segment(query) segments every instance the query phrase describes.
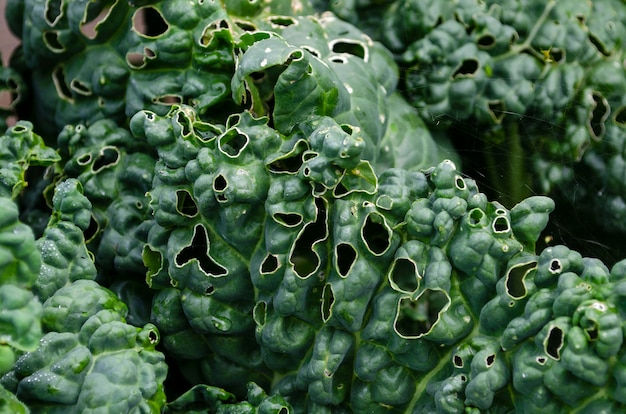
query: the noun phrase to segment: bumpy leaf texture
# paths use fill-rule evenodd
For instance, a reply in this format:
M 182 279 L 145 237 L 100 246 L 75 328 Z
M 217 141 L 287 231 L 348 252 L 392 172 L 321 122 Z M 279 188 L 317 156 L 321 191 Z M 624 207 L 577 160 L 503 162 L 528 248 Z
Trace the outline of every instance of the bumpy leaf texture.
M 150 283 L 159 290 L 152 307 L 152 321 L 163 334 L 163 345 L 190 380 L 223 388 L 245 399 L 250 381 L 285 399 L 296 412 L 388 412 L 448 412 L 552 409 L 563 413 L 572 407 L 619 409 L 624 402 L 620 400 L 622 332 L 620 323 L 622 263 L 609 272 L 598 260 L 586 259 L 562 246 L 549 248 L 535 256 L 535 244 L 555 204 L 546 197 L 531 197 L 509 210 L 479 192 L 474 181 L 461 175 L 450 160 L 419 173 L 394 168 L 364 176 L 365 164 L 352 154 L 360 144 L 349 131 L 325 117 L 301 125 L 288 137 L 246 112 L 233 116 L 221 133 L 207 138 L 203 131 L 215 129 L 197 120 L 192 109 L 180 106 L 164 117 L 145 110 L 132 118 L 131 130 L 136 139 L 146 139 L 160 151 L 149 201 L 155 220 L 143 252 Z M 360 181 L 358 188 L 344 184 Z
M 626 246 L 615 240 L 625 228 L 626 194 L 623 187 L 623 148 L 626 137 L 624 92 L 626 73 L 623 63 L 623 40 L 626 35 L 626 8 L 620 0 L 603 0 L 590 2 L 570 1 L 487 1 L 465 0 L 442 2 L 411 0 L 376 2 L 366 0 L 322 2 L 321 9 L 329 8 L 390 48 L 394 52 L 404 74 L 401 88 L 433 132 L 439 130 L 450 136 L 457 148 L 470 151 L 464 159 L 464 171 L 485 174 L 487 183 L 508 207 L 533 193 L 554 195 L 563 206 L 560 221 L 579 237 L 592 233 L 605 247 L 611 260 L 623 256 Z M 598 228 L 608 232 L 602 239 Z

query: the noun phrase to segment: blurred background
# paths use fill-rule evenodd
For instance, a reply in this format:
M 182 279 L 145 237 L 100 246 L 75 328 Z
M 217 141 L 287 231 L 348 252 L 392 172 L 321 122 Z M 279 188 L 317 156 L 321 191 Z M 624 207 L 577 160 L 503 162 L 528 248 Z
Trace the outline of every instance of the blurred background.
M 3 65 L 7 65 L 10 55 L 20 41 L 9 31 L 4 12 L 6 5 L 6 0 L 0 0 L 0 50 Z M 4 107 L 7 108 L 11 101 L 11 96 L 7 93 L 3 93 L 0 90 L 0 108 Z
M 18 39 L 9 31 L 7 23 L 5 17 L 4 12 L 6 5 L 6 0 L 0 0 L 0 11 L 1 15 L 0 22 L 0 51 L 2 55 L 2 60 L 5 65 L 7 63 L 11 52 L 15 48 L 18 43 Z

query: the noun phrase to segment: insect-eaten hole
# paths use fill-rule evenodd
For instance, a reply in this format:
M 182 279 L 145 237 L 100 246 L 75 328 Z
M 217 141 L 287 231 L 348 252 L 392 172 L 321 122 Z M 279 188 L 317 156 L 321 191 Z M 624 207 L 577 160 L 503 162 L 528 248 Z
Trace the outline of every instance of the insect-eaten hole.
M 52 71 L 52 76 L 53 82 L 55 86 L 57 94 L 60 98 L 65 100 L 72 101 L 72 94 L 66 82 L 65 74 L 64 70 L 62 66 L 58 66 Z
M 148 339 L 151 344 L 155 344 L 158 343 L 159 339 L 159 335 L 158 332 L 153 329 L 150 329 L 147 336 L 148 336 Z
M 559 259 L 552 259 L 549 265 L 549 269 L 550 273 L 555 274 L 561 273 L 562 267 L 561 263 Z
M 100 231 L 100 226 L 98 222 L 93 215 L 91 215 L 90 222 L 87 228 L 83 233 L 83 234 L 85 240 L 86 245 L 87 244 L 94 240 Z
M 222 19 L 215 21 L 205 27 L 199 40 L 200 45 L 206 47 L 210 45 L 220 37 L 216 36 L 216 32 L 220 32 L 223 30 L 227 30 L 229 27 L 228 21 Z
M 486 215 L 484 211 L 482 209 L 478 208 L 473 208 L 469 213 L 468 218 L 468 222 L 470 226 L 475 227 L 482 227 L 484 224 L 486 220 Z
M 63 0 L 47 0 L 45 5 L 44 12 L 45 19 L 49 26 L 54 26 L 63 15 L 63 7 L 62 9 Z
M 614 122 L 623 127 L 626 126 L 626 107 L 619 107 L 614 113 Z
M 588 129 L 593 138 L 600 139 L 604 135 L 605 129 L 605 122 L 610 114 L 610 107 L 605 97 L 601 93 L 593 91 L 592 95 L 593 103 L 588 122 Z
M 156 53 L 150 48 L 144 46 L 143 53 L 135 52 L 128 52 L 126 55 L 126 61 L 129 66 L 134 69 L 138 69 L 142 68 L 147 64 L 148 60 L 154 59 L 156 57 Z
M 496 355 L 494 354 L 490 354 L 485 358 L 485 362 L 487 367 L 491 367 L 494 363 L 496 359 Z
M 371 252 L 375 255 L 379 256 L 384 254 L 389 249 L 391 242 L 392 232 L 388 227 L 383 216 L 378 213 L 371 212 L 373 213 L 369 213 L 361 229 L 361 237 Z
M 544 342 L 544 349 L 546 354 L 550 357 L 555 360 L 560 360 L 560 352 L 563 346 L 564 334 L 563 330 L 557 326 L 553 326 L 550 330 L 547 337 Z
M 183 100 L 181 96 L 172 94 L 164 94 L 166 95 L 162 95 L 154 97 L 153 97 L 152 101 L 156 104 L 166 105 L 169 106 L 173 105 L 182 104 Z
M 493 231 L 497 234 L 501 234 L 508 233 L 511 229 L 509 219 L 505 216 L 498 216 L 493 220 L 492 227 Z
M 43 35 L 43 40 L 49 50 L 55 53 L 63 53 L 66 49 L 65 45 L 62 44 L 59 38 L 59 33 L 55 30 L 49 30 L 43 32 L 42 37 Z
M 527 295 L 527 291 L 525 281 L 526 276 L 537 268 L 537 261 L 532 261 L 530 262 L 511 267 L 506 274 L 505 284 L 507 293 L 510 297 L 516 300 L 523 298 Z
M 273 273 L 279 268 L 279 262 L 277 256 L 272 254 L 268 254 L 263 261 L 260 268 L 260 273 L 265 275 Z
M 272 25 L 280 27 L 288 27 L 297 23 L 297 22 L 293 17 L 285 16 L 272 16 L 274 17 L 269 17 L 268 20 Z
M 300 169 L 304 161 L 302 155 L 308 148 L 308 144 L 304 141 L 298 141 L 291 151 L 283 156 L 274 160 L 267 166 L 270 171 L 274 173 L 281 173 L 296 174 Z
M 177 124 L 180 125 L 181 129 L 181 134 L 184 138 L 188 136 L 192 133 L 193 129 L 191 125 L 191 121 L 188 116 L 186 116 L 185 112 L 181 110 L 177 113 L 176 120 Z
M 333 290 L 332 292 L 332 287 L 330 284 L 326 284 L 323 289 L 322 295 L 321 308 L 322 319 L 325 323 L 329 320 L 332 314 L 332 308 L 335 300 Z
M 298 213 L 274 213 L 273 217 L 275 221 L 287 227 L 295 227 L 302 223 L 303 219 L 302 215 Z
M 139 8 L 134 14 L 132 20 L 134 30 L 141 35 L 147 37 L 158 37 L 165 33 L 169 29 L 169 25 L 162 15 L 160 11 L 153 7 L 148 6 Z
M 196 225 L 194 229 L 194 233 L 190 244 L 179 251 L 175 257 L 175 262 L 178 267 L 181 267 L 192 261 L 196 261 L 199 267 L 205 274 L 213 276 L 223 276 L 227 274 L 227 269 L 222 266 L 218 263 L 209 255 L 210 247 L 207 231 L 202 225 Z
M 481 49 L 486 50 L 493 48 L 496 44 L 496 40 L 494 35 L 487 33 L 482 35 L 476 40 L 476 42 L 477 46 Z
M 110 0 L 108 1 L 91 1 L 87 2 L 87 5 L 83 19 L 80 24 L 80 32 L 86 37 L 90 39 L 96 39 L 98 32 L 98 26 L 105 22 L 111 13 L 111 11 L 116 5 L 119 2 Z
M 389 278 L 391 287 L 395 290 L 406 293 L 411 293 L 417 290 L 419 286 L 419 278 L 416 264 L 411 260 L 407 258 L 397 258 L 393 263 Z
M 419 338 L 428 333 L 438 321 L 442 312 L 449 306 L 450 300 L 448 296 L 442 290 L 425 289 L 415 301 L 409 297 L 399 298 L 396 317 L 394 323 L 394 329 L 401 337 L 408 338 Z
M 505 116 L 505 106 L 501 100 L 492 100 L 494 101 L 489 101 L 488 106 L 488 111 L 493 121 L 497 124 L 501 123 Z
M 77 79 L 73 79 L 70 83 L 70 89 L 79 94 L 86 96 L 90 96 L 92 93 L 90 86 L 84 83 Z
M 475 76 L 479 67 L 479 63 L 476 59 L 470 58 L 468 59 L 464 59 L 459 66 L 452 75 L 453 79 L 466 77 L 470 77 Z
M 198 213 L 198 207 L 191 193 L 187 190 L 182 189 L 176 191 L 176 209 L 178 213 L 185 217 L 194 218 Z
M 335 246 L 336 268 L 341 277 L 346 277 L 355 262 L 357 257 L 357 252 L 355 248 L 351 245 L 347 243 L 340 243 Z
M 96 173 L 104 169 L 109 168 L 115 166 L 118 162 L 120 158 L 120 154 L 119 150 L 115 147 L 108 146 L 101 149 L 92 166 L 92 172 Z
M 342 39 L 330 43 L 331 48 L 332 52 L 340 54 L 348 54 L 356 56 L 362 59 L 366 60 L 366 55 L 367 53 L 365 47 L 359 42 L 352 41 L 348 39 Z
M 257 326 L 264 326 L 266 322 L 267 308 L 267 303 L 263 301 L 259 301 L 254 307 L 253 310 L 253 319 L 255 322 Z
M 327 237 L 327 222 L 326 217 L 327 213 L 322 200 L 316 198 L 317 216 L 315 222 L 311 222 L 305 225 L 303 229 L 297 238 L 289 258 L 289 262 L 291 263 L 296 274 L 303 279 L 312 275 L 318 268 L 320 264 L 320 259 L 318 255 L 314 250 L 316 244 Z
M 600 39 L 596 37 L 593 33 L 589 32 L 588 38 L 591 44 L 597 49 L 599 53 L 606 57 L 610 57 L 610 53 L 607 49 L 606 46 Z
M 454 355 L 452 359 L 453 364 L 455 368 L 463 368 L 464 364 L 463 358 L 462 357 L 458 355 Z
M 214 178 L 213 185 L 213 189 L 216 194 L 215 195 L 217 201 L 223 203 L 227 201 L 227 196 L 223 193 L 229 185 L 225 177 L 221 173 Z
M 249 142 L 249 137 L 245 134 L 240 132 L 236 129 L 230 129 L 218 138 L 218 147 L 222 153 L 232 158 L 238 157 L 244 149 L 245 149 Z

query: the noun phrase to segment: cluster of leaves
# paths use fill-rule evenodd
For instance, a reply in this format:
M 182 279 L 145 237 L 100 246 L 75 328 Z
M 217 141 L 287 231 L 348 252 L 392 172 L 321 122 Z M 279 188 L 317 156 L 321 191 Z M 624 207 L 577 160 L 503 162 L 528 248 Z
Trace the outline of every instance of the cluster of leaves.
M 604 412 L 625 409 L 626 359 L 624 340 L 626 261 L 610 268 L 563 246 L 538 248 L 538 241 L 556 204 L 545 196 L 526 197 L 510 209 L 480 191 L 476 182 L 458 171 L 447 139 L 435 129 L 432 135 L 417 111 L 398 93 L 399 72 L 392 53 L 355 27 L 329 13 L 313 15 L 314 6 L 293 2 L 183 0 L 101 1 L 9 0 L 6 18 L 23 43 L 7 72 L 8 88 L 23 95 L 28 120 L 7 129 L 0 139 L 0 208 L 8 213 L 0 221 L 0 407 L 19 412 L 233 412 L 237 413 L 342 412 L 569 412 Z M 455 3 L 458 23 L 462 21 L 464 6 Z
M 457 146 L 468 152 L 464 159 L 464 170 L 487 176 L 483 181 L 505 205 L 512 205 L 530 194 L 550 194 L 557 197 L 568 229 L 581 237 L 589 227 L 596 241 L 609 244 L 607 257 L 610 261 L 625 254 L 626 246 L 616 240 L 626 229 L 626 190 L 624 186 L 624 143 L 626 139 L 626 70 L 624 66 L 623 40 L 626 36 L 626 9 L 620 0 L 576 1 L 489 1 L 467 0 L 436 2 L 422 0 L 370 1 L 327 1 L 322 7 L 329 7 L 341 17 L 357 25 L 392 50 L 403 71 L 403 90 L 433 132 L 438 131 L 452 138 Z M 608 233 L 602 239 L 598 227 Z M 576 214 L 566 217 L 572 209 Z

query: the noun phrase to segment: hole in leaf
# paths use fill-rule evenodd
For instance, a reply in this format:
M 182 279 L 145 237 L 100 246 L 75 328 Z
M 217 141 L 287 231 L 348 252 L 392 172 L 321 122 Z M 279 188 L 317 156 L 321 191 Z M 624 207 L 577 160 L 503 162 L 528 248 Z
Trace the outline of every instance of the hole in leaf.
M 107 19 L 114 5 L 109 2 L 97 1 L 92 0 L 88 2 L 83 19 L 80 25 L 80 32 L 86 37 L 90 39 L 95 39 L 97 36 L 98 26 Z
M 486 364 L 487 367 L 491 367 L 495 361 L 496 357 L 496 355 L 495 354 L 491 354 L 487 356 L 485 360 Z
M 213 183 L 213 187 L 214 191 L 216 191 L 220 192 L 225 190 L 228 186 L 227 180 L 224 176 L 220 174 L 220 175 L 216 176 Z
M 394 323 L 395 331 L 401 336 L 407 338 L 418 338 L 428 333 L 437 322 L 439 320 L 440 314 L 449 304 L 449 298 L 445 293 L 439 290 L 426 289 L 415 301 L 408 297 L 399 298 L 397 313 Z
M 231 129 L 223 134 L 223 135 L 218 138 L 218 146 L 221 152 L 232 158 L 237 158 L 245 148 L 249 141 L 249 137 L 245 134 L 240 132 L 235 129 Z
M 88 96 L 92 94 L 91 88 L 87 85 L 77 79 L 73 79 L 70 83 L 70 88 L 77 93 L 86 96 Z
M 593 103 L 588 123 L 588 128 L 593 137 L 597 139 L 601 138 L 604 134 L 605 130 L 605 122 L 610 114 L 610 108 L 604 96 L 598 92 L 593 91 L 592 95 Z
M 548 360 L 544 357 L 537 357 L 536 360 L 538 364 L 544 366 L 547 361 Z
M 406 258 L 397 258 L 392 265 L 392 271 L 390 275 L 390 279 L 391 287 L 402 292 L 411 293 L 417 290 L 419 285 L 417 268 L 413 261 Z
M 463 368 L 464 364 L 462 357 L 461 357 L 458 355 L 454 355 L 453 358 L 453 365 L 457 368 Z
M 88 243 L 92 241 L 100 231 L 100 226 L 99 224 L 93 215 L 92 214 L 89 225 L 85 231 L 83 232 L 84 240 L 85 238 L 85 243 Z
M 128 52 L 126 55 L 126 62 L 131 68 L 135 69 L 139 69 L 143 68 L 150 59 L 155 59 L 156 55 L 153 50 L 144 46 L 143 53 L 133 52 Z
M 62 66 L 58 66 L 52 73 L 53 80 L 58 96 L 62 99 L 68 100 L 72 101 L 72 94 L 65 81 L 65 76 L 64 71 Z
M 545 351 L 547 355 L 556 360 L 560 360 L 560 351 L 563 345 L 564 334 L 562 329 L 554 325 L 550 330 L 548 336 L 545 341 L 544 344 Z
M 501 122 L 505 115 L 505 111 L 504 104 L 499 100 L 493 100 L 495 101 L 490 101 L 488 104 L 488 110 L 494 122 L 499 123 Z
M 198 213 L 198 208 L 196 203 L 194 199 L 188 190 L 176 190 L 177 206 L 177 212 L 183 216 L 191 218 L 196 216 Z
M 191 120 L 187 117 L 183 111 L 179 111 L 176 118 L 177 123 L 182 127 L 181 136 L 186 137 L 190 135 L 192 131 L 191 122 Z
M 303 45 L 302 48 L 310 53 L 314 56 L 318 58 L 322 57 L 321 56 L 321 53 L 316 49 L 312 47 Z
M 242 20 L 235 20 L 234 22 L 236 26 L 245 31 L 251 32 L 256 31 L 257 27 L 253 24 L 250 22 Z
M 564 61 L 565 55 L 565 51 L 558 48 L 551 48 L 550 51 L 550 55 L 553 61 L 557 63 L 560 63 Z
M 463 178 L 462 177 L 457 175 L 455 178 L 455 185 L 457 189 L 462 190 L 466 189 L 466 184 Z
M 199 267 L 205 274 L 215 276 L 223 276 L 227 274 L 227 269 L 222 266 L 212 259 L 209 254 L 210 246 L 207 231 L 202 225 L 196 225 L 194 229 L 192 240 L 190 245 L 183 248 L 175 257 L 175 262 L 178 267 L 181 267 L 192 261 L 197 261 Z
M 260 301 L 254 306 L 253 311 L 253 318 L 257 326 L 264 326 L 266 322 L 267 306 L 266 302 Z
M 62 7 L 62 0 L 47 0 L 45 6 L 44 12 L 46 21 L 50 26 L 54 26 L 62 15 L 63 12 Z
M 610 56 L 610 52 L 606 49 L 606 47 L 601 40 L 597 38 L 594 34 L 590 32 L 588 36 L 589 40 L 591 43 L 603 56 L 608 57 Z
M 278 269 L 279 265 L 279 264 L 278 260 L 276 256 L 272 254 L 268 254 L 261 265 L 261 274 L 270 274 L 274 272 Z
M 353 246 L 349 244 L 345 243 L 341 243 L 335 246 L 336 263 L 336 267 L 338 272 L 341 276 L 346 277 L 357 257 L 357 253 Z
M 497 216 L 493 222 L 492 227 L 494 232 L 497 233 L 506 233 L 510 231 L 511 230 L 509 221 L 507 217 L 503 216 Z
M 206 289 L 205 290 L 205 295 L 208 296 L 212 295 L 215 291 L 215 287 L 212 285 L 208 285 Z
M 77 163 L 82 166 L 86 165 L 90 163 L 92 159 L 92 157 L 90 153 L 87 153 L 82 155 L 77 159 Z
M 485 50 L 489 49 L 495 46 L 496 42 L 496 40 L 494 36 L 490 34 L 487 33 L 482 35 L 478 38 L 476 42 L 479 48 Z
M 332 56 L 328 59 L 332 62 L 342 64 L 346 64 L 348 63 L 347 59 L 343 56 Z
M 335 301 L 334 294 L 332 290 L 332 286 L 330 284 L 326 284 L 323 289 L 322 296 L 321 307 L 322 319 L 325 323 L 329 320 L 332 314 L 332 307 Z
M 169 25 L 160 12 L 153 7 L 147 6 L 149 7 L 142 7 L 135 12 L 133 16 L 133 29 L 141 35 L 148 37 L 157 37 L 162 35 L 169 29 Z
M 52 30 L 43 32 L 43 40 L 46 45 L 52 52 L 57 53 L 61 53 L 65 51 L 66 47 L 61 42 L 58 35 L 58 31 Z
M 336 41 L 331 44 L 331 50 L 335 53 L 343 53 L 353 55 L 365 60 L 366 58 L 366 51 L 364 47 L 360 42 L 356 42 L 345 39 Z
M 216 32 L 229 28 L 229 25 L 227 21 L 223 19 L 213 22 L 205 27 L 201 36 L 199 42 L 201 46 L 208 47 L 215 40 L 219 39 L 219 36 L 215 36 Z
M 287 16 L 275 16 L 268 19 L 270 23 L 276 26 L 285 27 L 287 27 L 297 23 L 297 22 L 294 18 Z
M 470 226 L 474 227 L 482 225 L 485 218 L 486 217 L 484 211 L 478 208 L 475 208 L 470 211 L 468 218 L 468 221 L 470 225 Z
M 96 173 L 103 169 L 111 167 L 117 164 L 120 156 L 119 150 L 115 147 L 105 147 L 100 150 L 98 157 L 94 161 L 92 168 L 92 172 Z
M 317 209 L 317 216 L 315 222 L 311 222 L 305 225 L 302 231 L 298 236 L 290 256 L 289 260 L 298 276 L 302 278 L 306 278 L 312 275 L 316 271 L 320 264 L 320 260 L 317 254 L 314 250 L 315 244 L 323 240 L 327 237 L 327 213 L 322 201 L 317 197 L 315 201 Z
M 392 233 L 386 224 L 383 216 L 377 213 L 369 213 L 361 230 L 361 236 L 370 251 L 375 255 L 381 255 L 385 253 L 390 246 Z
M 525 278 L 529 273 L 537 268 L 537 264 L 536 260 L 531 262 L 511 267 L 507 273 L 505 282 L 506 286 L 507 294 L 514 299 L 519 299 L 525 297 L 527 293 L 527 290 L 525 284 Z
M 151 344 L 154 344 L 158 342 L 159 340 L 159 336 L 158 334 L 155 330 L 151 329 L 148 333 L 148 339 Z
M 559 259 L 553 259 L 550 263 L 549 267 L 549 271 L 553 274 L 555 274 L 560 273 L 561 269 L 562 269 L 561 264 Z
M 594 323 L 590 328 L 585 329 L 586 334 L 589 341 L 596 341 L 598 338 L 599 333 L 597 324 Z
M 130 52 L 126 54 L 126 61 L 128 65 L 132 68 L 138 69 L 144 66 L 145 64 L 144 55 L 140 53 L 134 52 Z
M 620 107 L 615 111 L 614 120 L 615 122 L 621 126 L 626 126 L 626 107 Z
M 287 227 L 294 227 L 302 223 L 303 218 L 301 214 L 295 213 L 274 213 L 273 217 L 275 221 Z
M 479 67 L 479 62 L 475 59 L 464 59 L 459 67 L 455 71 L 452 76 L 452 78 L 470 77 L 475 75 Z
M 177 95 L 164 95 L 157 97 L 153 98 L 153 102 L 157 104 L 161 104 L 171 106 L 171 105 L 180 104 L 182 103 L 182 97 Z

